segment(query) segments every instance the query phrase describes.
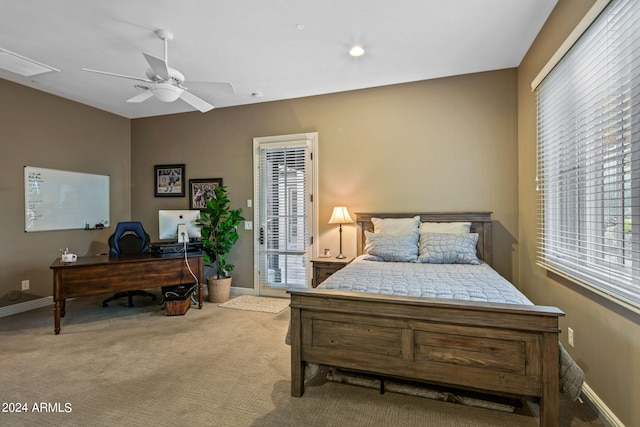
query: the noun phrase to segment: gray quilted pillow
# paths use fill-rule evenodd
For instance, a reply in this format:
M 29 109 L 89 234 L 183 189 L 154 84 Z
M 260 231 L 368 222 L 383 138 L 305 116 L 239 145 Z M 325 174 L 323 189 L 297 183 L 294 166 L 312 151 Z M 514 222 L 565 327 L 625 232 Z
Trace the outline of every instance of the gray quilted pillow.
M 400 262 L 415 262 L 418 256 L 418 240 L 419 236 L 417 228 L 415 233 L 400 235 L 391 235 L 375 233 L 365 231 L 366 240 L 365 251 L 366 254 L 378 257 L 385 261 Z
M 476 248 L 478 237 L 477 233 L 454 234 L 438 233 L 420 233 L 418 261 L 422 263 L 445 264 L 472 264 L 476 265 L 480 263 L 476 254 Z

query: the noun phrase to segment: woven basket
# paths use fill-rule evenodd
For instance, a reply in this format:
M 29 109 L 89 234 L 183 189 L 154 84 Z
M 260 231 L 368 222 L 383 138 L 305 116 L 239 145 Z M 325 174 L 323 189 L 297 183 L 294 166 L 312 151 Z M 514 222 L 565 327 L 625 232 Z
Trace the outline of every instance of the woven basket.
M 190 294 L 187 298 L 181 299 L 166 300 L 166 311 L 168 316 L 177 315 L 184 315 L 188 311 L 191 301 Z
M 208 301 L 214 303 L 222 303 L 228 301 L 230 296 L 230 290 L 232 278 L 231 277 L 219 279 L 215 279 L 213 276 L 208 278 L 207 282 L 208 294 Z

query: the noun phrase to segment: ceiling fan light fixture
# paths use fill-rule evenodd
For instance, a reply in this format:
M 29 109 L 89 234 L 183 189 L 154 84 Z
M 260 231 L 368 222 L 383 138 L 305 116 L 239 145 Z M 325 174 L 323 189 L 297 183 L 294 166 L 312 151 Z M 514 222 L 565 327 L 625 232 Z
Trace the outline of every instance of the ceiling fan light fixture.
M 156 98 L 163 102 L 173 102 L 177 100 L 181 96 L 183 89 L 170 84 L 160 84 L 154 86 L 150 89 Z

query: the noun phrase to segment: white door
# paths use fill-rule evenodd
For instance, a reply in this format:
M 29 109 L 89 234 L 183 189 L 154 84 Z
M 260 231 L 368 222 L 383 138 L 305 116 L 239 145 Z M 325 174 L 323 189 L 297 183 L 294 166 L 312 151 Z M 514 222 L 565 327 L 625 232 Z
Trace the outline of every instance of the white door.
M 254 223 L 255 249 L 254 253 L 255 289 L 259 295 L 287 297 L 286 290 L 290 288 L 311 286 L 311 259 L 313 252 L 313 237 L 316 233 L 314 191 L 317 186 L 315 176 L 317 133 L 254 138 Z

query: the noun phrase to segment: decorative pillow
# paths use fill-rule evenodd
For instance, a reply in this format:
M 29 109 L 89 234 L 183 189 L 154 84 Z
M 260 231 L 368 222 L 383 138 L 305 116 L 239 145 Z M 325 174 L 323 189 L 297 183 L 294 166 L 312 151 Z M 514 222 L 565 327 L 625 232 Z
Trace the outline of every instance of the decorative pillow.
M 373 217 L 371 220 L 374 226 L 374 233 L 377 233 L 391 235 L 405 235 L 417 232 L 420 222 L 420 216 L 415 216 L 412 218 L 377 218 Z
M 418 256 L 418 239 L 419 235 L 416 230 L 413 234 L 397 235 L 391 235 L 376 233 L 365 231 L 366 240 L 365 249 L 366 254 L 378 257 L 384 261 L 397 262 L 415 262 Z
M 422 222 L 419 227 L 419 233 L 442 233 L 455 234 L 468 233 L 470 232 L 471 222 Z
M 424 263 L 443 264 L 472 264 L 477 265 L 480 263 L 476 254 L 476 248 L 478 237 L 478 233 L 463 233 L 459 234 L 441 233 L 421 233 L 419 239 L 419 249 L 418 262 Z

